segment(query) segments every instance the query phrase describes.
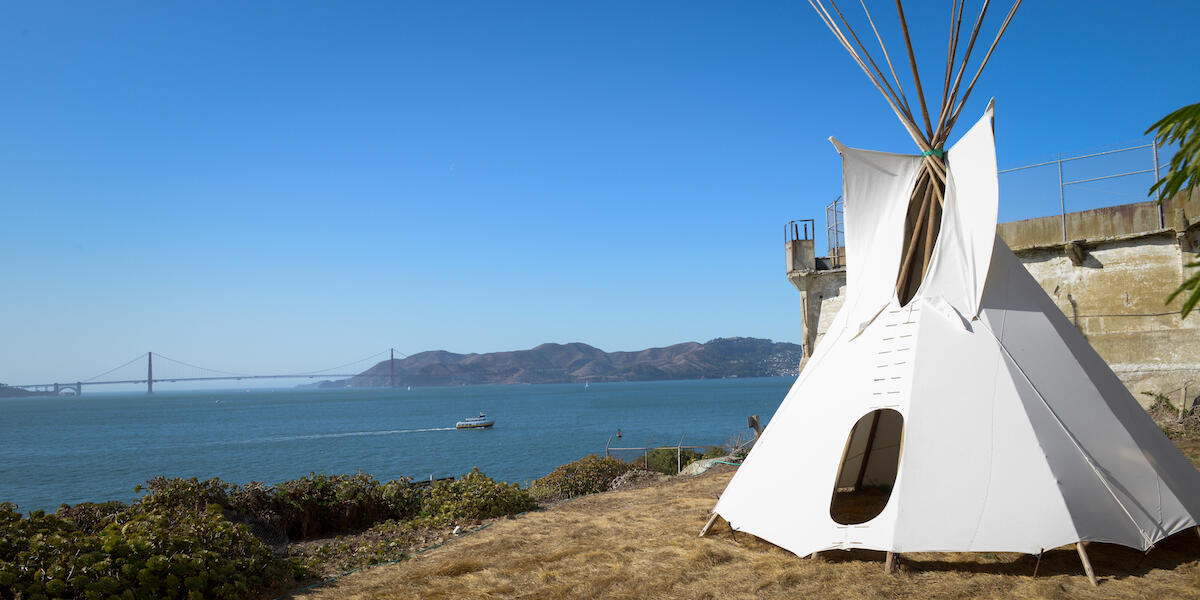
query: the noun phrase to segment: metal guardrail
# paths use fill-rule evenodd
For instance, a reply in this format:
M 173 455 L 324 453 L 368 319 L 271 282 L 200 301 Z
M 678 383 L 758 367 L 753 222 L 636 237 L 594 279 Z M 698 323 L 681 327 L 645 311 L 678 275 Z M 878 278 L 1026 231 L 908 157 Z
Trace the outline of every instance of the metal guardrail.
M 1060 154 L 1056 159 L 997 171 L 998 175 L 1002 175 L 1035 168 L 1057 166 L 1060 207 L 1060 218 L 1063 242 L 1068 241 L 1065 197 L 1067 188 L 1071 186 L 1151 173 L 1156 181 L 1160 178 L 1163 166 L 1157 141 L 1099 152 L 1065 157 Z M 1147 167 L 1098 176 L 1067 180 L 1064 175 L 1064 164 L 1082 160 L 1131 152 L 1150 149 L 1151 160 Z M 845 240 L 843 198 L 839 195 L 825 208 L 827 252 L 830 268 L 838 268 L 845 266 Z M 807 224 L 803 231 L 805 237 L 801 238 L 796 224 L 812 223 L 812 220 L 792 220 L 785 225 L 785 241 L 793 241 L 797 239 L 808 239 Z M 1159 203 L 1158 218 L 1158 228 L 1164 227 L 1161 192 L 1155 190 L 1155 200 Z
M 815 223 L 814 219 L 798 219 L 790 221 L 785 224 L 785 243 L 791 241 L 805 241 L 814 239 L 815 229 Z
M 831 268 L 839 268 L 845 265 L 843 253 L 845 246 L 844 215 L 843 211 L 842 196 L 839 195 L 833 202 L 826 206 L 826 222 L 827 252 Z
M 1061 154 L 1054 160 L 1011 168 L 997 171 L 998 175 L 1010 173 L 1038 167 L 1057 165 L 1059 188 L 1061 228 L 1063 242 L 1068 241 L 1066 217 L 1067 211 L 1065 205 L 1065 190 L 1069 186 L 1136 175 L 1152 173 L 1156 182 L 1160 177 L 1161 164 L 1159 158 L 1159 148 L 1157 142 L 1065 158 Z M 1148 148 L 1152 150 L 1152 168 L 1129 171 L 1119 173 L 1069 181 L 1064 180 L 1063 167 L 1064 163 L 1103 156 L 1111 155 L 1140 150 Z M 1164 218 L 1161 205 L 1161 193 L 1156 189 L 1155 200 L 1159 203 L 1158 218 L 1158 225 L 1160 229 L 1164 226 Z
M 652 451 L 661 450 L 672 450 L 676 452 L 677 463 L 676 473 L 681 472 L 684 465 L 682 461 L 683 450 L 696 451 L 704 451 L 714 448 L 720 448 L 730 454 L 734 454 L 740 451 L 747 451 L 755 440 L 751 440 L 734 445 L 717 444 L 701 446 L 683 445 L 681 436 L 680 444 L 672 446 L 667 445 L 661 446 L 626 447 L 614 447 L 606 444 L 605 455 L 606 459 L 612 456 L 611 452 L 639 452 L 644 465 L 649 465 L 649 455 Z M 611 437 L 609 443 L 611 444 Z

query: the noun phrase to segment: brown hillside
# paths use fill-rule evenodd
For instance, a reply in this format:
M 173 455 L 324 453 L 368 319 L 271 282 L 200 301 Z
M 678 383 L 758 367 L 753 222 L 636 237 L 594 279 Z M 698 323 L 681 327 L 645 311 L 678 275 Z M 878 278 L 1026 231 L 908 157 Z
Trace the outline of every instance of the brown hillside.
M 718 338 L 702 344 L 690 342 L 632 352 L 607 352 L 583 343 L 543 344 L 531 349 L 481 354 L 459 354 L 443 351 L 422 352 L 402 359 L 381 362 L 349 380 L 322 383 L 320 387 L 378 387 L 390 385 L 394 370 L 396 385 L 434 386 L 449 385 L 631 381 L 796 375 L 802 348 L 794 344 L 754 338 Z

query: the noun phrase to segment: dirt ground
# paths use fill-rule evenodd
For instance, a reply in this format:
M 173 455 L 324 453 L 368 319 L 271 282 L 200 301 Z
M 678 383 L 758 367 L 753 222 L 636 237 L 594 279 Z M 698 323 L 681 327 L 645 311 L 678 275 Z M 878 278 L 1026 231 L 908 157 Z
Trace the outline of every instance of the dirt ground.
M 732 476 L 733 468 L 720 466 L 701 476 L 673 478 L 657 485 L 598 494 L 556 504 L 544 510 L 496 522 L 487 528 L 400 563 L 363 570 L 316 589 L 290 596 L 303 599 L 582 598 L 641 599 L 674 598 L 704 599 L 777 598 L 1200 598 L 1200 537 L 1190 530 L 1163 541 L 1150 554 L 1107 544 L 1089 544 L 1089 553 L 1101 585 L 1092 588 L 1071 545 L 1044 553 L 1036 578 L 1032 577 L 1037 557 L 1018 554 L 903 554 L 898 575 L 884 574 L 883 553 L 870 551 L 830 552 L 817 559 L 803 559 L 745 533 L 732 534 L 721 519 L 706 538 L 697 535 L 717 497 Z M 1200 443 L 1188 440 L 1179 445 L 1195 461 Z

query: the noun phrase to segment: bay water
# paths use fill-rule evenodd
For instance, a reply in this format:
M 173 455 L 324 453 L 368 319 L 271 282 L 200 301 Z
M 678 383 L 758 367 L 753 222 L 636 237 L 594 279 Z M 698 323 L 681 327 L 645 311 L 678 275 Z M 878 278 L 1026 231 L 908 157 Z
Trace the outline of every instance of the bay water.
M 547 474 L 557 466 L 592 453 L 603 454 L 610 439 L 614 447 L 669 445 L 720 445 L 737 436 L 747 437 L 746 415 L 759 414 L 764 425 L 782 400 L 794 378 L 769 378 L 582 384 L 510 385 L 393 389 L 292 389 L 93 394 L 76 397 L 33 397 L 0 399 L 0 500 L 17 503 L 21 511 L 55 509 L 62 503 L 136 499 L 135 486 L 154 476 L 218 478 L 239 484 L 255 480 L 273 484 L 315 472 L 328 474 L 366 472 L 383 481 L 401 476 L 417 478 L 456 476 L 476 467 L 497 480 L 524 483 Z M 494 429 L 454 430 L 455 422 L 482 412 L 495 419 Z M 638 453 L 614 452 L 629 459 Z

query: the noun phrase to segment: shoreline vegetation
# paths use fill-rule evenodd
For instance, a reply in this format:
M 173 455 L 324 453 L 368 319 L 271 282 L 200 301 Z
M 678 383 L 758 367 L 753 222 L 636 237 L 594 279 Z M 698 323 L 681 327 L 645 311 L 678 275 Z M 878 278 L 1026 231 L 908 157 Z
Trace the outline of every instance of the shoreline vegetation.
M 22 516 L 17 505 L 0 502 L 0 598 L 267 598 L 317 583 L 350 570 L 402 560 L 496 519 L 517 516 L 563 500 L 608 490 L 616 478 L 628 483 L 651 474 L 645 468 L 673 474 L 679 457 L 673 450 L 653 450 L 632 462 L 592 455 L 564 465 L 523 487 L 515 483 L 497 482 L 476 469 L 455 479 L 430 482 L 402 478 L 381 483 L 368 474 L 338 475 L 314 474 L 269 486 L 255 481 L 240 486 L 214 478 L 206 480 L 156 477 L 136 489 L 146 493 L 131 504 L 115 501 L 62 505 L 54 514 L 36 510 Z M 703 455 L 695 452 L 683 456 L 684 465 L 707 456 L 724 456 L 724 449 L 716 446 Z
M 626 541 L 593 538 L 577 550 L 588 555 L 592 543 L 614 545 L 635 553 L 669 554 L 697 568 L 718 568 L 743 553 L 749 562 L 765 560 L 785 571 L 800 568 L 824 579 L 843 577 L 821 567 L 865 561 L 875 570 L 874 556 L 804 561 L 752 536 L 722 533 L 685 552 L 671 545 L 675 538 L 691 540 L 734 467 L 723 465 L 744 458 L 744 445 L 729 456 L 733 444 L 685 454 L 666 448 L 651 450 L 631 462 L 590 454 L 525 485 L 495 481 L 476 469 L 455 479 L 429 482 L 402 478 L 381 483 L 368 474 L 338 475 L 314 474 L 272 485 L 255 482 L 239 485 L 222 481 L 156 477 L 145 483 L 143 496 L 131 504 L 114 501 L 61 506 L 54 514 L 35 510 L 24 516 L 13 503 L 0 503 L 0 598 L 19 600 L 39 598 L 267 598 L 324 593 L 324 585 L 337 579 L 332 595 L 338 597 L 343 586 L 376 585 L 383 574 L 346 579 L 341 577 L 367 567 L 392 564 L 396 569 L 456 538 L 490 528 L 482 543 L 497 543 L 498 530 L 529 530 L 529 525 L 489 527 L 500 522 L 542 519 L 552 522 L 577 509 L 568 507 L 556 517 L 540 514 L 579 504 L 576 500 L 615 490 L 643 494 L 649 505 L 634 509 L 632 501 L 588 515 L 597 522 L 550 534 L 563 537 L 536 551 L 549 553 L 555 545 L 579 546 L 578 527 L 609 530 L 648 518 L 646 512 L 679 509 L 664 517 L 682 522 L 682 533 L 656 523 L 653 533 L 633 546 Z M 1025 581 L 1027 556 L 956 554 L 950 559 L 913 555 L 919 564 L 954 580 L 952 586 L 979 591 L 971 577 L 981 573 L 1000 580 L 993 593 Z M 435 587 L 494 566 L 481 560 L 507 560 L 488 553 L 453 559 L 474 565 L 465 571 L 451 566 L 420 567 L 388 596 L 424 597 L 426 579 Z M 1200 419 L 1188 412 L 1185 419 L 1163 398 L 1150 413 L 1193 464 L 1200 463 Z M 1168 548 L 1165 568 L 1175 593 L 1200 579 L 1200 562 L 1193 553 Z M 679 467 L 708 459 L 700 465 L 717 477 L 673 477 Z M 864 595 L 876 595 L 903 583 L 871 576 Z M 673 497 L 671 489 L 704 489 L 700 498 Z M 593 585 L 587 569 L 573 575 L 579 585 Z M 783 577 L 784 588 L 802 586 L 797 577 Z M 1105 567 L 1123 573 L 1130 568 L 1115 561 Z M 1069 577 L 1074 571 L 1065 565 L 1050 572 Z M 506 579 L 520 579 L 529 574 L 499 571 Z M 432 596 L 455 597 L 454 587 Z M 649 569 L 687 567 L 662 563 Z M 1125 575 L 1147 575 L 1139 566 Z M 541 564 L 545 557 L 527 559 L 528 565 Z M 714 548 L 712 543 L 733 544 L 730 548 Z M 704 469 L 682 469 L 695 475 Z M 670 585 L 684 585 L 677 576 Z

